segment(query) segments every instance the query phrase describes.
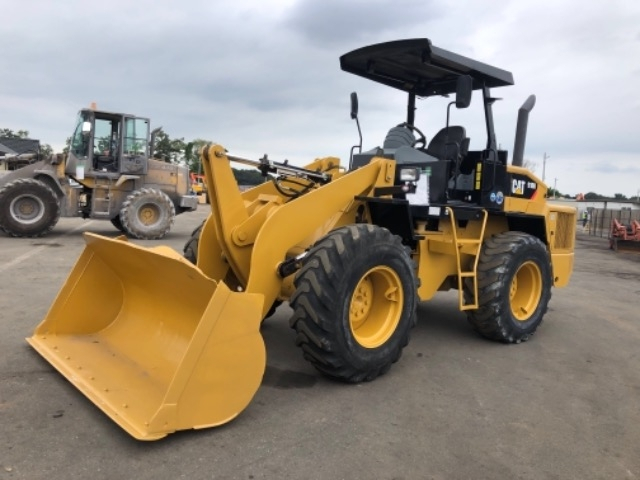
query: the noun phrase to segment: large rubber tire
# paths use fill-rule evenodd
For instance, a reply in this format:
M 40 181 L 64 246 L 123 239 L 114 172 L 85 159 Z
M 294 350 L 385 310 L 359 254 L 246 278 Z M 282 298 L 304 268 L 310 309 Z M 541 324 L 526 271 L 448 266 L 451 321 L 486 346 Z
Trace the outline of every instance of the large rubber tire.
M 183 256 L 188 260 L 195 265 L 197 265 L 197 256 L 198 250 L 199 240 L 202 230 L 204 226 L 204 222 L 195 229 L 193 231 L 190 238 L 185 244 L 183 248 Z
M 119 213 L 118 215 L 110 220 L 113 226 L 120 231 L 124 233 L 126 233 L 126 232 L 122 224 Z
M 296 291 L 289 301 L 294 312 L 289 325 L 297 331 L 296 344 L 302 349 L 304 357 L 318 370 L 329 377 L 350 383 L 369 381 L 387 372 L 400 357 L 403 349 L 409 343 L 410 331 L 416 322 L 417 288 L 414 265 L 408 248 L 402 245 L 400 238 L 383 228 L 366 224 L 357 224 L 338 229 L 330 233 L 312 247 L 294 281 Z
M 60 216 L 60 205 L 56 193 L 46 184 L 38 180 L 30 178 L 23 178 L 9 183 L 0 189 L 0 229 L 11 236 L 18 237 L 39 237 L 51 231 L 58 221 Z
M 486 338 L 507 343 L 518 343 L 528 340 L 540 325 L 547 310 L 551 296 L 552 274 L 549 254 L 545 246 L 537 237 L 521 232 L 505 232 L 494 236 L 485 241 L 481 250 L 477 273 L 479 309 L 467 311 L 468 320 L 476 331 Z M 465 298 L 468 303 L 472 301 L 472 283 L 468 280 L 465 284 Z
M 169 231 L 175 219 L 175 208 L 173 203 L 169 197 L 162 191 L 150 188 L 142 188 L 129 195 L 122 205 L 119 216 L 124 230 L 127 235 L 139 239 L 150 240 L 163 238 Z

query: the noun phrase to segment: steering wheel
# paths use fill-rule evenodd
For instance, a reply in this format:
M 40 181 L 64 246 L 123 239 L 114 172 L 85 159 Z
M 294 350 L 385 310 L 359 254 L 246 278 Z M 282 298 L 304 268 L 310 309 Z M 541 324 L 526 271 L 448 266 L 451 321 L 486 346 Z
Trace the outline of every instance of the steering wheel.
M 411 147 L 418 148 L 426 148 L 427 144 L 426 137 L 423 132 L 414 125 L 409 124 L 405 122 L 397 126 L 400 127 L 405 127 L 418 135 L 418 138 L 412 143 Z

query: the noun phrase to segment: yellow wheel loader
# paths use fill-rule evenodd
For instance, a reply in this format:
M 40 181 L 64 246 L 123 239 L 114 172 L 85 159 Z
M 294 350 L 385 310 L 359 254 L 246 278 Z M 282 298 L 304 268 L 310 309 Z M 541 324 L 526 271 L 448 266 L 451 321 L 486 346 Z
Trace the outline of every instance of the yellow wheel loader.
M 547 187 L 532 173 L 521 167 L 528 115 L 535 101 L 531 96 L 520 110 L 513 159 L 509 165 L 506 151 L 498 150 L 493 125 L 491 89 L 514 84 L 511 73 L 433 46 L 429 39 L 413 39 L 368 46 L 343 55 L 340 60 L 342 69 L 408 93 L 407 121 L 391 129 L 382 145 L 366 152 L 355 146 L 347 167 L 334 157 L 320 158 L 303 168 L 264 158 L 256 161 L 233 157 L 220 145 L 205 146 L 202 155 L 212 212 L 185 247 L 186 258 L 168 247 L 143 248 L 125 241 L 86 233 L 86 247 L 48 313 L 27 342 L 128 433 L 141 440 L 155 440 L 177 430 L 221 425 L 233 419 L 248 405 L 260 385 L 267 362 L 260 329 L 261 322 L 279 302 L 288 301 L 293 311 L 290 323 L 303 354 L 322 374 L 346 382 L 370 381 L 388 371 L 408 344 L 418 302 L 430 300 L 437 292 L 457 288 L 459 308 L 466 311 L 471 326 L 486 338 L 508 343 L 526 341 L 542 323 L 553 288 L 568 284 L 573 264 L 575 209 L 546 204 Z M 473 90 L 481 91 L 487 134 L 486 147 L 472 152 L 463 127 L 449 124 L 450 107 L 468 108 Z M 442 130 L 429 141 L 414 123 L 416 97 L 454 95 Z M 231 172 L 231 161 L 254 166 L 272 180 L 241 193 Z M 357 97 L 352 94 L 352 117 L 357 120 Z

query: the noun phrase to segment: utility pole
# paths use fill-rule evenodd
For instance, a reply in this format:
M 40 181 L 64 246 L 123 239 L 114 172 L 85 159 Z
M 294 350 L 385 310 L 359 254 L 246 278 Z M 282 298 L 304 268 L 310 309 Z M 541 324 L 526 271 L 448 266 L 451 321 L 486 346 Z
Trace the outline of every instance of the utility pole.
M 557 195 L 557 178 L 554 178 L 554 191 L 553 198 L 556 199 Z
M 547 155 L 546 151 L 543 155 L 543 162 L 542 177 L 543 184 L 545 180 L 546 160 L 551 157 L 549 156 L 551 155 Z

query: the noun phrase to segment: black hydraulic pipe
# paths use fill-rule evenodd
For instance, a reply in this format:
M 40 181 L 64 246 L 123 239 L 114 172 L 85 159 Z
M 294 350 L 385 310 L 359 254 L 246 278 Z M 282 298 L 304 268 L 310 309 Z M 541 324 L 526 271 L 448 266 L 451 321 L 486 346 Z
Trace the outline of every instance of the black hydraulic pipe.
M 272 161 L 268 159 L 266 155 L 258 161 L 243 158 L 231 155 L 227 155 L 227 158 L 231 161 L 255 167 L 261 171 L 265 177 L 267 173 L 278 173 L 282 172 L 314 181 L 324 184 L 331 181 L 331 175 L 321 172 L 314 171 L 299 167 L 294 166 L 287 163 Z
M 536 99 L 535 95 L 530 95 L 520 108 L 518 112 L 518 116 L 516 130 L 514 146 L 512 161 L 512 165 L 517 166 L 522 166 L 524 159 L 524 151 L 526 140 L 529 114 L 534 107 Z

